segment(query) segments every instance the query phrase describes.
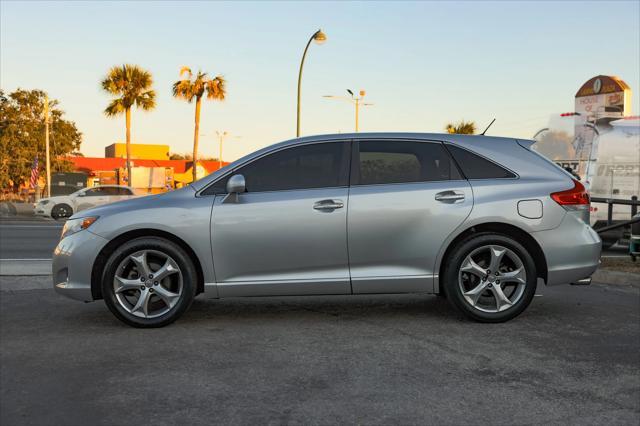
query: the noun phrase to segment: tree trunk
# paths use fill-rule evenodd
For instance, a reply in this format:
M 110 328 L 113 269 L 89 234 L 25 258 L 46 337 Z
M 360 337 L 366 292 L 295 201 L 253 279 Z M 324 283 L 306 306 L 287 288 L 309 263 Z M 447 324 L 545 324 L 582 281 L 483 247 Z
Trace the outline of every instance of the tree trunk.
M 131 116 L 131 109 L 127 107 L 126 112 L 126 157 L 127 179 L 127 185 L 131 187 L 131 169 L 130 158 L 131 156 L 130 147 L 131 137 L 130 139 Z
M 199 96 L 196 101 L 195 117 L 195 121 L 194 140 L 192 162 L 193 160 L 192 170 L 193 182 L 197 181 L 197 157 L 198 151 L 199 131 L 199 127 L 201 104 L 201 99 Z

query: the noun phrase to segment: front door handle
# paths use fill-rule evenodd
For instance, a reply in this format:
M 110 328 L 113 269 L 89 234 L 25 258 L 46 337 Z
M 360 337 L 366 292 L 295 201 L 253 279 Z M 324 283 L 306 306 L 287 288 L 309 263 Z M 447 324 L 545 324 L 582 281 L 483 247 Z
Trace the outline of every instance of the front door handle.
M 314 203 L 313 207 L 315 210 L 326 211 L 332 211 L 336 209 L 339 209 L 344 207 L 344 203 L 340 200 L 333 200 L 330 199 L 326 200 L 322 200 L 315 203 Z
M 465 198 L 464 192 L 458 191 L 448 190 L 450 191 L 446 191 L 440 192 L 435 195 L 435 200 L 445 203 L 451 203 L 449 204 L 455 203 L 462 202 Z

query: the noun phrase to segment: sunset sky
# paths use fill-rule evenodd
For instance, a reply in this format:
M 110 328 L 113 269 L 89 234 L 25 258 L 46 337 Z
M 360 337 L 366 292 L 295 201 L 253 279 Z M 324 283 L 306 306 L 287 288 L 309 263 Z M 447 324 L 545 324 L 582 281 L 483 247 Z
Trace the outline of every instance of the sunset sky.
M 193 134 L 193 106 L 171 97 L 171 87 L 183 65 L 225 76 L 228 82 L 228 98 L 224 103 L 210 102 L 203 103 L 200 144 L 202 155 L 217 156 L 216 130 L 225 130 L 241 138 L 228 140 L 224 160 L 232 160 L 261 147 L 295 136 L 295 108 L 298 66 L 305 42 L 320 27 L 328 36 L 326 44 L 310 46 L 303 79 L 302 128 L 303 135 L 353 131 L 353 108 L 346 103 L 324 99 L 321 95 L 344 95 L 346 88 L 367 90 L 367 101 L 376 104 L 361 110 L 360 131 L 408 131 L 441 132 L 448 121 L 463 119 L 474 120 L 482 129 L 494 116 L 498 119 L 488 134 L 529 138 L 545 124 L 550 114 L 573 110 L 573 96 L 583 82 L 598 74 L 618 75 L 634 89 L 633 112 L 640 112 L 640 2 L 417 2 L 277 3 L 259 2 L 0 2 L 0 83 L 5 92 L 20 88 L 46 90 L 61 106 L 84 134 L 82 152 L 89 156 L 104 156 L 104 146 L 124 139 L 124 118 L 106 118 L 102 112 L 109 100 L 98 84 L 112 65 L 134 62 L 153 73 L 158 107 L 152 112 L 133 111 L 133 142 L 170 144 L 172 152 L 190 152 Z

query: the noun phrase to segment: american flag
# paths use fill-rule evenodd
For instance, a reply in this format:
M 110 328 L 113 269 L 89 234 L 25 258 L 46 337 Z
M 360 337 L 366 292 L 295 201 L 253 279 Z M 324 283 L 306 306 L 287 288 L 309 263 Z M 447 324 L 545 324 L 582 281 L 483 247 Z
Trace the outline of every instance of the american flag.
M 34 159 L 34 160 L 31 171 L 30 186 L 32 188 L 36 188 L 38 183 L 39 174 L 38 165 L 38 159 L 37 154 Z

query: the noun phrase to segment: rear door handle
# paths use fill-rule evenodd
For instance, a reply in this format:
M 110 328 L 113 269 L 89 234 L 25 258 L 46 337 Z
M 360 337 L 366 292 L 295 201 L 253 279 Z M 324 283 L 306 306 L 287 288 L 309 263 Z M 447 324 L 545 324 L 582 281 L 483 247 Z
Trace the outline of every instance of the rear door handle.
M 449 204 L 455 203 L 462 202 L 465 198 L 464 192 L 458 191 L 448 190 L 450 191 L 446 191 L 440 192 L 435 195 L 435 200 L 445 203 L 451 203 Z
M 314 210 L 328 211 L 332 211 L 336 209 L 339 209 L 344 207 L 344 203 L 340 200 L 335 200 L 327 199 L 329 200 L 325 200 L 317 201 L 313 206 Z

